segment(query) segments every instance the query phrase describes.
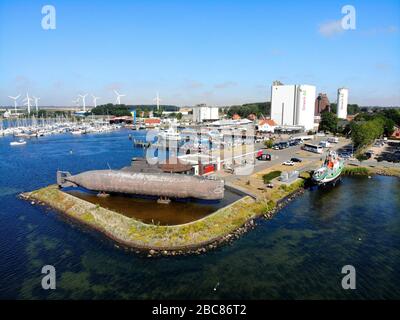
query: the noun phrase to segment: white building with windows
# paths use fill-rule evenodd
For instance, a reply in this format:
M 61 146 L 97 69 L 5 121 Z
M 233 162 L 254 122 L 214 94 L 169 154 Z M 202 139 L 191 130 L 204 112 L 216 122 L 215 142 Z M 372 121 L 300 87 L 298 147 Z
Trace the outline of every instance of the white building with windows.
M 337 104 L 337 117 L 340 119 L 347 119 L 347 114 L 348 100 L 349 92 L 347 88 L 340 88 L 338 89 Z
M 193 107 L 193 121 L 197 123 L 201 123 L 205 121 L 214 121 L 219 119 L 219 111 L 218 107 L 212 106 L 208 106 L 205 104 L 200 104 Z
M 311 85 L 285 85 L 279 82 L 275 81 L 272 86 L 271 93 L 271 118 L 277 125 L 282 127 L 287 126 L 302 126 L 306 130 L 312 130 L 314 127 L 315 99 L 316 95 L 316 87 Z

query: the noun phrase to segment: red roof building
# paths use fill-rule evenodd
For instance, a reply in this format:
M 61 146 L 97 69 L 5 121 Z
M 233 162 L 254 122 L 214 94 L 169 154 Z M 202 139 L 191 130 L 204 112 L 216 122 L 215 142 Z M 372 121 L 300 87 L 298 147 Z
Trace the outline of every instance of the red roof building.
M 393 138 L 397 138 L 400 139 L 400 127 L 396 126 L 395 125 L 394 131 L 392 135 Z
M 266 125 L 273 126 L 277 126 L 277 125 L 274 120 L 270 119 L 262 119 L 264 120 L 259 120 L 259 124 L 260 126 L 263 125 L 268 124 Z
M 159 125 L 161 123 L 161 119 L 159 118 L 145 118 L 144 121 L 145 125 Z

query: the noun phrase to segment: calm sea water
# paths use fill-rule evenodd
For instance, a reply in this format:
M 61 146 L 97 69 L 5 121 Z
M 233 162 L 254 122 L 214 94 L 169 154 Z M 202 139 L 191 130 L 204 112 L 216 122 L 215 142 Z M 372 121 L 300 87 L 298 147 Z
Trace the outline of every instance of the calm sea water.
M 25 147 L 9 147 L 10 138 L 0 138 L 0 298 L 37 299 L 136 299 L 165 298 L 193 299 L 197 298 L 292 299 L 329 299 L 400 298 L 400 179 L 387 177 L 359 178 L 345 178 L 342 184 L 333 189 L 308 191 L 281 211 L 270 221 L 259 221 L 256 228 L 231 245 L 200 256 L 148 259 L 117 248 L 102 236 L 65 220 L 56 213 L 30 204 L 17 198 L 18 193 L 35 189 L 55 182 L 55 173 L 58 168 L 75 173 L 91 169 L 117 168 L 127 165 L 133 156 L 140 156 L 142 151 L 133 149 L 127 137 L 129 132 L 123 131 L 104 135 L 68 136 L 52 136 L 30 141 Z M 47 264 L 55 265 L 57 272 L 57 289 L 50 292 L 41 289 L 41 267 Z M 357 289 L 351 292 L 341 289 L 341 268 L 349 263 L 357 269 Z

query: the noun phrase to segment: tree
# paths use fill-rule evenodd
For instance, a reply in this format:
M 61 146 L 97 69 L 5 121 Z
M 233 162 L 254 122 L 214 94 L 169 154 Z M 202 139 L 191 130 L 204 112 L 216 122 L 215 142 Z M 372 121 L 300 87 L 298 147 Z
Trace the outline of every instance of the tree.
M 383 122 L 383 127 L 384 133 L 382 133 L 386 136 L 390 136 L 392 135 L 394 131 L 395 123 L 393 120 L 383 116 L 380 116 Z
M 398 109 L 390 108 L 382 111 L 383 115 L 387 118 L 393 120 L 396 125 L 400 126 L 400 110 Z
M 92 109 L 92 114 L 97 115 L 103 115 L 122 116 L 130 116 L 131 114 L 130 108 L 129 107 L 123 104 L 119 105 L 115 105 L 110 103 L 109 104 L 97 106 L 97 107 Z
M 265 147 L 269 148 L 273 148 L 272 147 L 274 143 L 273 140 L 269 139 L 265 141 L 264 142 Z
M 357 160 L 361 163 L 361 162 L 369 159 L 369 157 L 364 153 L 357 153 L 359 154 L 355 154 L 357 155 L 355 156 Z
M 255 114 L 258 118 L 262 115 L 266 115 L 270 114 L 270 102 L 258 102 L 260 103 L 255 103 L 247 104 L 232 106 L 228 108 L 227 113 L 228 117 L 232 117 L 234 114 L 238 114 L 241 118 L 246 118 L 251 114 Z
M 351 136 L 354 146 L 358 149 L 366 146 L 372 143 L 376 139 L 382 136 L 384 132 L 385 121 L 381 118 L 376 118 L 368 121 L 358 122 L 353 122 L 351 125 Z
M 348 104 L 347 111 L 348 114 L 350 115 L 354 115 L 360 112 L 360 106 L 359 108 L 358 104 Z
M 328 131 L 332 133 L 336 133 L 337 132 L 338 124 L 338 119 L 335 113 L 327 111 L 323 111 L 321 114 L 321 120 L 319 124 L 319 131 Z

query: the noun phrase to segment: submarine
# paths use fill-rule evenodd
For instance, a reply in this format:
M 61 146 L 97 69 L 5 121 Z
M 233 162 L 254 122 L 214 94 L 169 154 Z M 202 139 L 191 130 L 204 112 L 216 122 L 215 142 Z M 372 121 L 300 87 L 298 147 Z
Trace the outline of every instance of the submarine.
M 133 195 L 141 195 L 162 197 L 175 198 L 192 198 L 204 200 L 221 200 L 224 196 L 224 180 L 214 180 L 202 177 L 183 174 L 159 172 L 136 172 L 128 170 L 109 170 L 96 170 L 88 171 L 74 175 L 66 171 L 57 171 L 57 183 L 60 188 L 69 187 L 82 187 L 92 191 L 108 193 L 119 193 Z

